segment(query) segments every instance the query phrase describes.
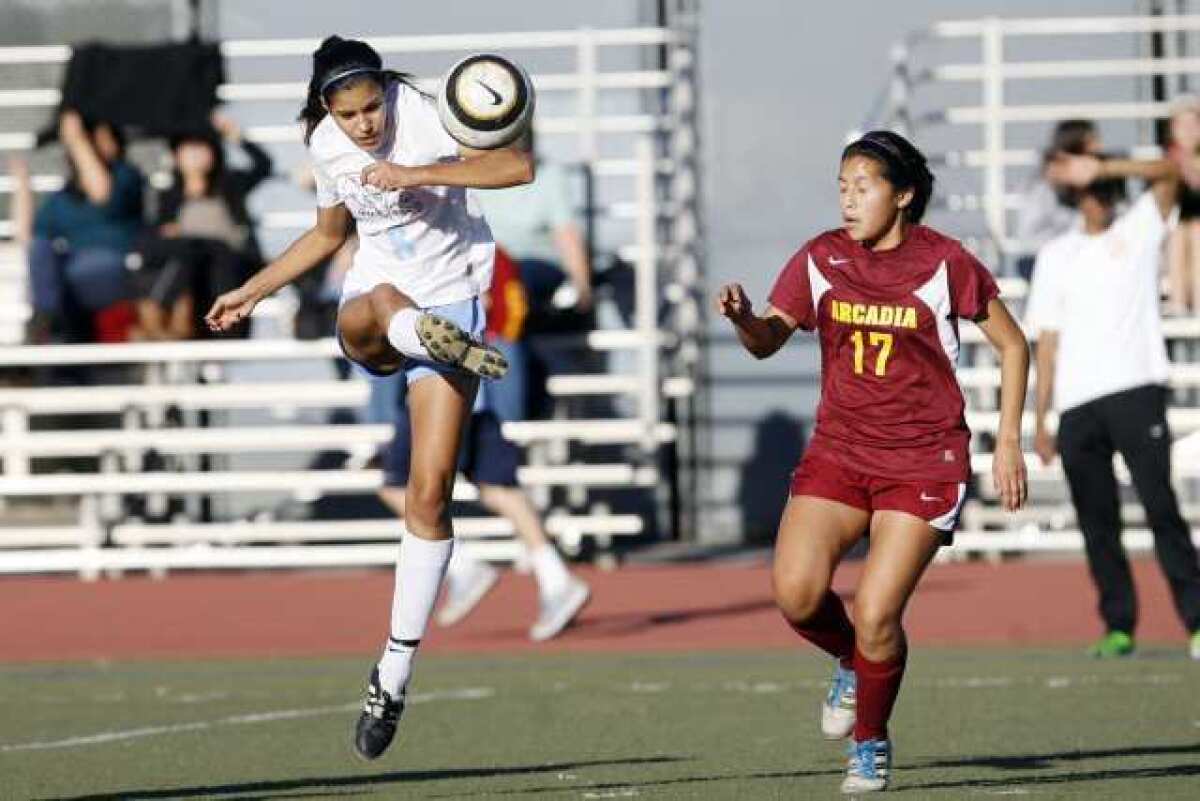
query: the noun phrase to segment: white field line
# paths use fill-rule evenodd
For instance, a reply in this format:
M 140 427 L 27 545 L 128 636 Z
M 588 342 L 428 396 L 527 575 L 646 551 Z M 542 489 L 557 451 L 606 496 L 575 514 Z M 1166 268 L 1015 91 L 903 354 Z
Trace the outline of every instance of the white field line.
M 0 753 L 61 749 L 123 741 L 167 734 L 172 734 L 231 726 L 265 723 L 323 716 L 351 711 L 359 708 L 361 702 L 350 703 L 311 708 L 279 710 L 230 716 L 213 720 L 126 729 L 72 737 L 60 740 L 9 744 L 0 744 Z M 447 691 L 415 694 L 407 700 L 412 704 L 433 701 L 479 700 L 491 697 L 496 693 L 493 688 L 477 687 Z

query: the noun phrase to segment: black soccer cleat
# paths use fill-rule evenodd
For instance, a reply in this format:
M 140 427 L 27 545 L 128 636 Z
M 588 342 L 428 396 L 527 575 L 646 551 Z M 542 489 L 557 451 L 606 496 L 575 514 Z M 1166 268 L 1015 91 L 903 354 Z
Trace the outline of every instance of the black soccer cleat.
M 400 717 L 405 707 L 405 695 L 402 691 L 396 699 L 384 691 L 379 682 L 377 666 L 371 674 L 363 709 L 356 723 L 355 736 L 355 749 L 359 756 L 366 760 L 374 760 L 383 754 L 391 744 L 395 735 Z

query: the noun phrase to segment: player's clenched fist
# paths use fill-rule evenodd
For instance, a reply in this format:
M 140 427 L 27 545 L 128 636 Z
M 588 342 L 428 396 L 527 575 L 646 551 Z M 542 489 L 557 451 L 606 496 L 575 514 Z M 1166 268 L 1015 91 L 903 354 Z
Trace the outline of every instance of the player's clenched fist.
M 716 301 L 716 306 L 718 313 L 735 323 L 743 321 L 751 317 L 753 313 L 751 302 L 740 284 L 736 283 L 723 285 L 719 290 Z

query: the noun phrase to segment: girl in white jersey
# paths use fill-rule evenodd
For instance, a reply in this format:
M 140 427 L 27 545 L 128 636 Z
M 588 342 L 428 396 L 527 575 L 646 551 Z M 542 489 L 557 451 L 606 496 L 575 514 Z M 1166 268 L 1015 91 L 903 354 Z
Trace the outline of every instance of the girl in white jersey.
M 218 298 L 207 317 L 210 326 L 221 331 L 246 318 L 258 302 L 338 251 L 353 219 L 361 242 L 343 286 L 336 333 L 348 358 L 376 376 L 406 371 L 413 440 L 405 519 L 408 532 L 400 546 L 388 644 L 370 679 L 366 703 L 356 726 L 355 747 L 363 758 L 375 759 L 390 745 L 403 709 L 412 660 L 431 613 L 453 546 L 449 508 L 462 430 L 471 412 L 480 377 L 499 378 L 508 367 L 499 353 L 480 342 L 485 319 L 479 296 L 490 286 L 494 246 L 489 228 L 466 188 L 503 188 L 530 182 L 535 172 L 531 156 L 517 149 L 473 151 L 460 147 L 441 127 L 434 103 L 398 73 L 384 70 L 379 56 L 366 42 L 328 37 L 314 54 L 308 98 L 300 116 L 314 166 L 319 210 L 316 224 L 279 257 L 241 287 Z

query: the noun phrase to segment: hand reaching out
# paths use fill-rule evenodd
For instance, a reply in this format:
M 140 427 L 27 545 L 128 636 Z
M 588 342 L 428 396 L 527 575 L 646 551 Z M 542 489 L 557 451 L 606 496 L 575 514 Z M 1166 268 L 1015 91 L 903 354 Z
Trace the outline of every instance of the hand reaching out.
M 204 318 L 210 330 L 216 333 L 224 332 L 229 330 L 249 317 L 260 298 L 245 285 L 220 295 L 214 302 L 213 305 Z
M 716 311 L 736 325 L 753 317 L 752 303 L 746 294 L 741 284 L 737 283 L 723 285 L 718 291 L 716 302 Z

